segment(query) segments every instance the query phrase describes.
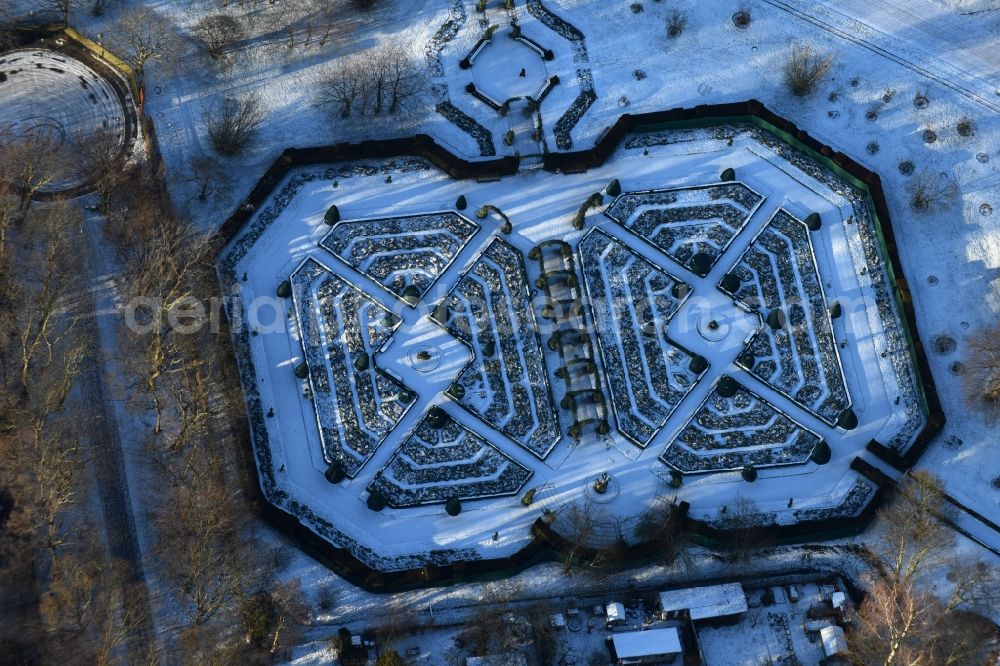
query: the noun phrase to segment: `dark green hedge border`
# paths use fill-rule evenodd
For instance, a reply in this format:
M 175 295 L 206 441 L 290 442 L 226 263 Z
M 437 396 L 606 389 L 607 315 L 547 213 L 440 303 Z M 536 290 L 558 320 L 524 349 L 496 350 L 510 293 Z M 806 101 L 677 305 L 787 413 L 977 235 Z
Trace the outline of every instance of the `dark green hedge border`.
M 867 193 L 871 205 L 899 305 L 909 337 L 929 420 L 903 457 L 874 440 L 866 448 L 898 469 L 908 469 L 946 422 L 916 325 L 911 295 L 901 267 L 887 205 L 879 177 L 844 154 L 833 150 L 754 100 L 623 116 L 589 150 L 546 155 L 543 166 L 548 170 L 574 174 L 604 164 L 628 133 L 750 122 L 808 154 Z M 566 540 L 540 518 L 532 525 L 532 541 L 509 557 L 455 562 L 446 566 L 429 565 L 412 569 L 384 572 L 372 568 L 344 549 L 333 546 L 290 514 L 262 499 L 262 516 L 288 535 L 299 547 L 351 583 L 368 591 L 386 593 L 431 586 L 505 578 L 538 563 L 562 559 L 567 549 Z M 228 243 L 293 168 L 339 161 L 408 156 L 422 156 L 456 179 L 494 180 L 518 172 L 519 159 L 515 157 L 470 161 L 457 157 L 426 134 L 412 137 L 284 151 L 220 230 L 221 240 Z M 850 467 L 875 485 L 876 491 L 859 515 L 812 520 L 760 528 L 760 538 L 774 544 L 845 536 L 863 531 L 893 485 L 892 480 L 862 458 L 854 458 Z M 677 509 L 684 515 L 683 525 L 698 541 L 723 549 L 737 536 L 732 530 L 716 528 L 705 521 L 687 518 L 688 504 L 682 502 Z M 654 557 L 651 544 L 634 544 L 622 554 L 623 566 L 638 565 Z

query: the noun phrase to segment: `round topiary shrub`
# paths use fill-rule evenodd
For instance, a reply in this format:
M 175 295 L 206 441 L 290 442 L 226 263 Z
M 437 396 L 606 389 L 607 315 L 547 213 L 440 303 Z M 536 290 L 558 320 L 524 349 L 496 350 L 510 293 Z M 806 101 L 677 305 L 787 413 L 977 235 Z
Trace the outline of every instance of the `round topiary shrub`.
M 748 482 L 752 482 L 756 481 L 758 476 L 756 468 L 752 464 L 748 464 L 748 465 L 744 467 L 741 473 L 743 479 Z
M 343 480 L 346 475 L 342 465 L 338 462 L 333 462 L 328 467 L 325 473 L 325 479 L 332 484 L 337 484 Z
M 332 226 L 338 222 L 339 222 L 341 218 L 338 207 L 335 205 L 331 205 L 326 212 L 324 216 L 324 221 L 327 225 Z
M 467 200 L 465 195 L 460 195 L 457 199 L 455 204 L 455 208 L 460 211 L 467 209 Z
M 692 272 L 702 277 L 706 276 L 711 269 L 712 259 L 709 255 L 703 252 L 698 252 L 691 257 L 690 264 L 689 266 Z
M 355 371 L 362 372 L 368 369 L 370 365 L 370 360 L 369 355 L 365 352 L 361 352 L 357 357 L 354 362 Z
M 858 419 L 853 409 L 847 407 L 840 415 L 837 422 L 837 425 L 844 430 L 852 430 L 858 426 Z
M 397 399 L 399 402 L 405 405 L 410 404 L 413 400 L 415 396 L 411 391 L 403 390 L 398 394 Z
M 740 289 L 741 281 L 739 277 L 732 273 L 726 273 L 720 282 L 719 285 L 723 290 L 731 294 L 734 294 Z
M 830 307 L 830 315 L 831 319 L 836 319 L 842 316 L 842 307 L 839 301 L 834 301 Z
M 456 516 L 460 514 L 462 509 L 461 502 L 459 498 L 455 497 L 450 497 L 447 501 L 445 505 L 445 509 L 447 514 L 451 516 Z
M 819 465 L 825 465 L 831 460 L 831 450 L 829 445 L 825 440 L 821 440 L 814 448 L 810 457 L 812 461 Z
M 279 298 L 288 298 L 291 294 L 291 285 L 289 280 L 285 280 L 277 287 L 276 293 Z
M 689 370 L 697 375 L 699 375 L 708 369 L 708 362 L 702 355 L 693 355 L 689 364 Z
M 778 330 L 784 327 L 787 321 L 785 313 L 781 309 L 777 308 L 767 314 L 766 322 L 772 330 Z
M 616 197 L 620 195 L 622 191 L 620 183 L 618 179 L 615 179 L 610 182 L 606 188 L 606 192 L 610 197 Z
M 738 382 L 728 375 L 723 375 L 719 380 L 716 386 L 716 391 L 721 397 L 728 398 L 733 397 L 737 392 L 739 388 Z
M 554 52 L 550 49 L 546 49 L 543 56 L 546 61 L 552 61 L 554 58 Z M 554 79 L 553 83 L 558 83 L 558 77 L 554 76 L 551 78 Z
M 466 88 L 466 92 L 470 94 L 474 94 L 476 91 L 476 87 L 474 83 L 471 82 L 467 84 Z
M 736 176 L 734 169 L 730 167 L 725 169 L 720 176 L 720 180 L 724 182 L 734 181 Z
M 380 512 L 385 508 L 387 504 L 385 497 L 377 490 L 370 491 L 370 493 L 366 501 L 367 506 L 371 511 Z
M 300 379 L 305 379 L 308 375 L 308 368 L 307 363 L 303 361 L 295 367 L 294 372 L 295 376 Z
M 819 214 L 814 212 L 807 216 L 804 222 L 809 230 L 814 232 L 819 230 L 822 226 L 821 218 Z
M 428 412 L 427 418 L 428 424 L 431 428 L 439 429 L 446 425 L 449 419 L 448 414 L 438 406 L 432 406 Z

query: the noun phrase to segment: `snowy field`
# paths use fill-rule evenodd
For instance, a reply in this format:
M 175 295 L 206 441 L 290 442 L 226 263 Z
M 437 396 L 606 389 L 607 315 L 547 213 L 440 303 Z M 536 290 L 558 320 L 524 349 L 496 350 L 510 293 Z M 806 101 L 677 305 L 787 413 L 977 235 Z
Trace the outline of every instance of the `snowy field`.
M 825 515 L 855 515 L 875 488 L 849 466 L 857 455 L 879 465 L 863 448 L 872 438 L 903 452 L 924 423 L 908 351 L 878 257 L 871 214 L 837 179 L 749 125 L 629 136 L 606 165 L 571 177 L 530 169 L 492 183 L 457 182 L 418 160 L 332 165 L 293 171 L 232 241 L 221 263 L 224 278 L 239 294 L 248 335 L 237 335 L 238 345 L 248 344 L 257 381 L 244 374 L 267 435 L 256 433 L 262 482 L 273 501 L 309 507 L 304 520 L 375 567 L 395 569 L 421 562 L 510 555 L 530 540 L 530 524 L 546 512 L 562 513 L 578 502 L 595 502 L 608 526 L 620 523 L 629 535 L 637 517 L 664 496 L 691 504 L 691 516 L 724 525 L 737 497 L 751 499 L 766 522 L 792 523 Z M 581 352 L 599 380 L 596 401 L 611 404 L 613 418 L 574 422 L 575 408 L 596 396 L 573 386 L 574 354 L 594 344 L 599 354 Z M 579 204 L 617 178 L 623 192 L 588 214 L 583 230 L 570 224 Z M 556 239 L 583 273 L 561 273 L 536 249 Z M 565 331 L 563 307 L 591 324 Z M 497 214 L 471 215 L 487 203 L 510 217 L 510 234 Z M 593 481 L 606 471 L 612 479 L 608 493 L 594 494 Z M 449 516 L 440 503 L 461 498 L 462 514 Z M 726 168 L 735 168 L 737 182 L 717 182 Z M 682 487 L 670 487 L 671 469 L 682 472 Z M 373 491 L 390 505 L 373 513 Z M 830 447 L 829 461 L 817 452 L 821 440 Z M 749 467 L 759 471 L 754 482 L 744 480 Z M 279 297 L 287 279 L 292 299 Z M 468 208 L 454 210 L 462 195 Z M 530 507 L 517 499 L 529 492 Z

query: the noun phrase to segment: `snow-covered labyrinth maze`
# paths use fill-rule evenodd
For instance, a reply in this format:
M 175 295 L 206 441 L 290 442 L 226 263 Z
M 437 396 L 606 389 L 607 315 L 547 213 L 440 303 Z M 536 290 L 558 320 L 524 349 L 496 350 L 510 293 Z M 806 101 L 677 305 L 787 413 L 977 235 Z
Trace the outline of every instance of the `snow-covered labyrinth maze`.
M 510 556 L 528 544 L 536 519 L 590 500 L 631 539 L 640 514 L 665 498 L 689 503 L 689 519 L 724 528 L 739 497 L 751 499 L 760 521 L 782 525 L 859 515 L 878 487 L 868 470 L 881 464 L 865 446 L 873 440 L 904 454 L 927 419 L 919 383 L 872 211 L 864 193 L 814 159 L 755 125 L 739 125 L 630 134 L 603 165 L 573 175 L 530 169 L 495 181 L 456 181 L 420 159 L 375 160 L 293 169 L 236 234 L 220 259 L 220 276 L 241 307 L 230 309 L 262 486 L 267 499 L 333 544 L 379 570 Z M 606 471 L 616 492 L 596 498 L 593 483 Z
M 30 135 L 41 137 L 47 149 L 74 149 L 96 132 L 108 132 L 124 145 L 130 130 L 119 92 L 110 80 L 85 63 L 67 54 L 43 48 L 16 50 L 0 54 L 0 135 L 9 133 L 15 137 Z M 79 185 L 83 178 L 82 174 L 70 174 L 45 186 L 44 191 L 59 191 Z

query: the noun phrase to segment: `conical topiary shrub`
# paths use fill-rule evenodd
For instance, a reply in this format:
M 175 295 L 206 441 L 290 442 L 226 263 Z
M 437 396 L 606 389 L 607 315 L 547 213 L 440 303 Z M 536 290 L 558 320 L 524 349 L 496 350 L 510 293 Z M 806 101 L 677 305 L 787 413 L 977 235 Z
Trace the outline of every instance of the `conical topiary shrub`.
M 829 311 L 831 319 L 836 319 L 842 316 L 842 307 L 839 301 L 834 301 L 830 307 Z
M 724 182 L 734 181 L 736 176 L 734 169 L 730 167 L 725 169 L 720 176 L 720 180 Z
M 853 409 L 847 407 L 840 415 L 837 422 L 837 425 L 844 430 L 852 430 L 858 426 L 858 419 Z
M 814 212 L 807 216 L 804 222 L 809 230 L 814 232 L 819 230 L 822 226 L 821 218 L 819 214 Z
M 448 414 L 438 406 L 432 406 L 428 412 L 427 419 L 429 426 L 436 429 L 440 429 L 448 422 L 449 418 Z
M 300 379 L 305 379 L 308 375 L 308 368 L 307 363 L 303 361 L 295 367 L 294 372 L 295 376 Z
M 829 445 L 825 440 L 821 440 L 814 448 L 810 456 L 812 461 L 819 465 L 825 465 L 831 460 L 831 450 Z
M 405 302 L 411 305 L 415 305 L 420 299 L 421 294 L 418 288 L 415 285 L 411 284 L 403 288 L 402 297 Z
M 615 179 L 610 182 L 606 188 L 606 192 L 609 196 L 614 197 L 618 197 L 621 193 L 621 187 L 620 183 L 618 179 Z
M 721 397 L 728 398 L 734 396 L 737 392 L 739 388 L 739 384 L 731 377 L 727 375 L 723 375 L 719 380 L 716 386 L 716 391 Z
M 406 405 L 411 403 L 415 397 L 413 392 L 406 390 L 402 390 L 397 396 L 397 400 L 402 404 Z
M 445 505 L 445 509 L 448 515 L 452 516 L 456 516 L 460 514 L 462 509 L 460 498 L 452 497 L 447 500 Z
M 335 205 L 331 205 L 326 212 L 324 216 L 324 221 L 327 225 L 332 226 L 338 222 L 339 222 L 341 218 L 338 207 Z
M 777 330 L 783 328 L 786 323 L 786 315 L 781 309 L 777 308 L 767 314 L 766 322 L 772 330 Z
M 460 195 L 457 199 L 455 204 L 455 208 L 460 211 L 467 209 L 467 200 L 465 195 Z
M 741 281 L 739 277 L 732 273 L 726 273 L 720 282 L 719 285 L 723 290 L 731 294 L 734 294 L 740 289 Z
M 431 315 L 432 319 L 442 324 L 447 324 L 449 317 L 449 313 L 447 305 L 442 302 L 437 305 Z
M 370 493 L 366 501 L 367 506 L 371 511 L 380 512 L 385 508 L 387 504 L 385 497 L 377 490 L 370 491 Z
M 697 375 L 702 374 L 708 367 L 708 361 L 702 355 L 693 355 L 689 364 L 689 370 Z
M 446 391 L 450 396 L 457 400 L 461 400 L 465 394 L 465 387 L 460 384 L 454 384 Z
M 276 293 L 279 298 L 288 298 L 291 294 L 291 285 L 289 280 L 285 280 L 277 287 Z
M 748 482 L 753 482 L 757 480 L 757 470 L 752 464 L 748 464 L 748 465 L 744 467 L 741 473 L 743 479 Z
M 369 356 L 366 352 L 361 352 L 357 357 L 354 362 L 355 371 L 362 372 L 368 369 L 370 365 L 370 361 Z
M 688 284 L 681 282 L 677 282 L 671 289 L 671 295 L 676 299 L 682 299 L 686 297 L 690 291 L 690 287 Z
M 342 465 L 338 462 L 335 461 L 329 465 L 325 473 L 325 479 L 332 484 L 336 484 L 342 481 L 346 475 Z

